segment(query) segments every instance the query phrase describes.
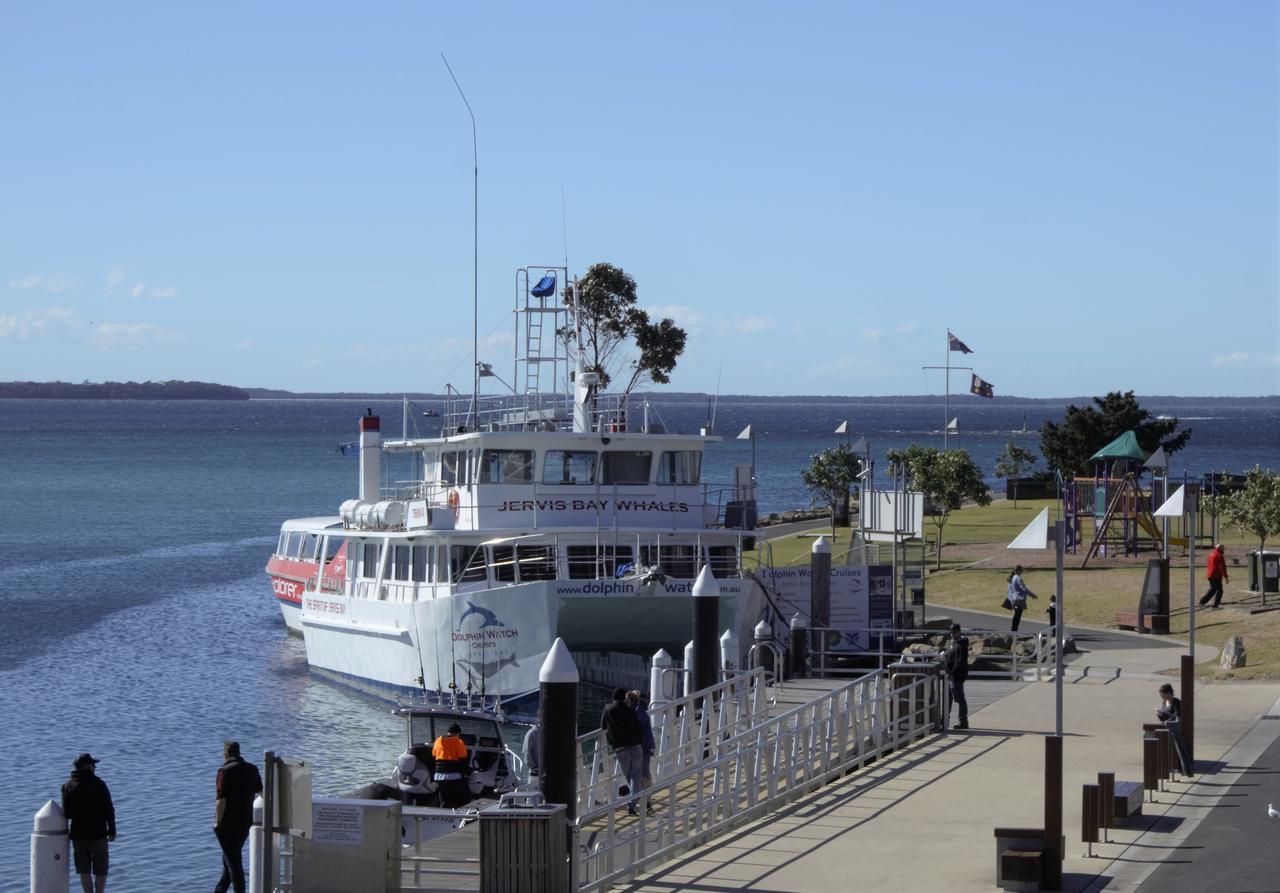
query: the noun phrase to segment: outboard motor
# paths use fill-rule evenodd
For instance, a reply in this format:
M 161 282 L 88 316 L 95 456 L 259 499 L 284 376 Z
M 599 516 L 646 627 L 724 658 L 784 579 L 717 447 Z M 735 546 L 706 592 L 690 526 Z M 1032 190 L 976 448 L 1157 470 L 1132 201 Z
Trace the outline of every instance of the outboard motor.
M 428 806 L 436 791 L 436 786 L 432 781 L 433 767 L 429 765 L 412 751 L 407 751 L 398 758 L 396 775 L 398 788 L 405 803 L 416 806 Z

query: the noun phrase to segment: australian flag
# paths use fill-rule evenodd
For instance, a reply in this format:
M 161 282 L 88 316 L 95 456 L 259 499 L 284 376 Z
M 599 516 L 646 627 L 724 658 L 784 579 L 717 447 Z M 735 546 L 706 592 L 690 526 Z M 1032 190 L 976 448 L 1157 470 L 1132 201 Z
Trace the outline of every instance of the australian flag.
M 985 398 L 994 398 L 993 385 L 974 374 L 971 377 L 971 382 L 970 393 Z
M 968 354 L 973 352 L 967 345 L 955 336 L 948 330 L 949 351 L 957 351 Z

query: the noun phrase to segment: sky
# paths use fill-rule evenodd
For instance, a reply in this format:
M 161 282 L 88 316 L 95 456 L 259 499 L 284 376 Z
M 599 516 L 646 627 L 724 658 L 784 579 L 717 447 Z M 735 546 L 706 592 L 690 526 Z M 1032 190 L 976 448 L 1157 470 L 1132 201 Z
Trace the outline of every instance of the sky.
M 1280 395 L 1278 5 L 1268 0 L 1047 4 L 1016 2 L 432 3 L 422 2 L 0 3 L 0 380 L 196 380 L 301 391 L 442 391 L 447 382 L 470 389 L 473 288 L 478 298 L 479 359 L 510 370 L 517 268 L 566 263 L 575 274 L 603 260 L 635 277 L 641 306 L 686 328 L 689 341 L 669 388 L 732 394 L 942 394 L 945 376 L 922 366 L 969 365 L 1000 394 L 1045 397 L 1099 394 Z M 474 112 L 479 204 L 473 220 L 473 126 L 441 56 L 446 56 Z M 947 354 L 948 328 L 974 351 Z M 968 372 L 952 372 L 951 391 L 968 389 Z

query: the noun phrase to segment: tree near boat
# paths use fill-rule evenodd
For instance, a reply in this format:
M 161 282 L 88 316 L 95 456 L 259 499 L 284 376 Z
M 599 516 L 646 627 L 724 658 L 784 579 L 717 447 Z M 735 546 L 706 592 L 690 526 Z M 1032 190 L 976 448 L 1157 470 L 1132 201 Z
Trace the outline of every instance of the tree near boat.
M 626 375 L 623 393 L 629 393 L 644 382 L 667 383 L 686 345 L 687 333 L 668 317 L 653 323 L 646 311 L 639 307 L 635 280 L 619 267 L 604 262 L 593 264 L 572 288 L 565 288 L 564 302 L 576 316 L 577 325 L 569 324 L 560 328 L 557 334 L 564 340 L 579 339 L 578 348 L 583 352 L 585 370 L 597 373 L 601 390 Z
M 1018 484 L 1017 480 L 1034 467 L 1038 460 L 1034 453 L 1010 440 L 997 458 L 995 469 L 996 476 L 1000 478 L 1012 479 L 1012 487 L 1015 509 L 1017 506 L 1017 492 Z
M 809 466 L 801 471 L 801 481 L 814 497 L 814 502 L 830 507 L 833 538 L 835 533 L 838 507 L 845 505 L 851 488 L 861 471 L 861 460 L 848 443 L 843 443 L 813 455 Z
M 952 511 L 959 509 L 967 501 L 986 506 L 992 501 L 981 471 L 967 451 L 960 449 L 943 451 L 913 443 L 904 450 L 890 450 L 887 455 L 891 468 L 904 470 L 909 488 L 923 494 L 926 512 L 937 529 L 936 569 L 940 568 L 943 549 L 943 530 Z
M 1260 554 L 1264 551 L 1266 540 L 1280 536 L 1280 474 L 1257 465 L 1245 472 L 1245 483 L 1242 489 L 1210 498 L 1212 508 L 1229 524 L 1258 538 Z
M 1178 418 L 1155 418 L 1143 408 L 1131 390 L 1126 392 L 1109 392 L 1103 397 L 1093 397 L 1094 406 L 1080 407 L 1069 405 L 1062 424 L 1045 421 L 1041 429 L 1041 450 L 1050 468 L 1059 470 L 1064 477 L 1091 472 L 1090 459 L 1097 451 L 1128 431 L 1133 430 L 1142 449 L 1150 453 L 1162 446 L 1166 454 L 1171 454 L 1185 447 L 1193 430 L 1189 428 L 1173 435 L 1179 424 Z

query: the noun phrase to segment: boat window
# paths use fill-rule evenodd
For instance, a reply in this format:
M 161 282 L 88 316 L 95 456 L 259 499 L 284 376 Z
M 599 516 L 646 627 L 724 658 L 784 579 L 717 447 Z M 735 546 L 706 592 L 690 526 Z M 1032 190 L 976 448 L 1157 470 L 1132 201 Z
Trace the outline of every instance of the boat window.
M 492 551 L 492 558 L 491 563 L 494 570 L 494 579 L 498 582 L 513 583 L 516 579 L 516 569 L 514 553 L 514 548 L 510 546 L 493 546 Z
M 377 543 L 365 543 L 363 546 L 363 553 L 361 571 L 361 576 L 366 578 L 373 579 L 377 578 L 379 550 Z
M 648 546 L 641 546 L 641 563 L 651 567 L 656 566 L 667 576 L 682 579 L 692 579 L 696 577 L 697 570 L 696 557 L 696 548 L 692 545 L 665 545 L 660 547 Z
M 738 569 L 737 562 L 737 551 L 736 546 L 731 545 L 727 546 L 712 546 L 707 548 L 707 563 L 712 573 L 718 577 L 728 576 L 736 573 Z
M 630 546 L 621 546 L 615 547 L 611 545 L 587 545 L 583 546 L 568 546 L 566 550 L 569 579 L 593 579 L 614 577 L 619 565 L 624 566 L 631 564 L 632 550 Z
M 458 484 L 458 459 L 459 453 L 450 451 L 441 454 L 441 465 L 440 478 L 442 483 L 448 486 L 452 486 Z
M 320 541 L 319 535 L 312 533 L 306 534 L 302 556 L 305 559 L 313 561 L 317 560 L 319 551 Z
M 410 578 L 410 563 L 411 547 L 408 545 L 396 545 L 393 552 L 392 579 L 399 581 L 408 581 Z
M 278 556 L 283 556 L 287 555 L 288 533 L 281 530 L 275 554 Z
M 332 560 L 338 553 L 346 541 L 340 536 L 333 535 L 328 537 L 325 548 L 326 563 Z
M 439 714 L 441 715 L 415 716 L 411 719 L 410 735 L 412 747 L 423 745 L 430 747 L 436 739 L 446 733 L 450 725 L 456 723 L 460 726 L 462 739 L 469 747 L 473 747 L 478 743 L 482 746 L 501 747 L 500 730 L 492 720 L 479 719 L 453 714 Z M 475 661 L 478 670 L 482 661 Z
M 467 486 L 473 478 L 472 470 L 475 464 L 475 451 L 459 452 L 459 466 L 458 473 L 460 486 Z
M 435 475 L 438 480 L 439 474 L 439 453 L 434 450 L 423 450 L 423 460 L 424 478 L 430 479 L 431 475 Z
M 532 482 L 533 474 L 533 450 L 485 449 L 481 455 L 479 483 L 523 484 Z
M 412 547 L 412 580 L 419 582 L 429 582 L 428 569 L 431 563 L 430 558 L 429 551 L 432 547 L 416 545 Z
M 648 483 L 652 453 L 648 451 L 607 451 L 602 454 L 602 480 L 604 484 L 636 485 Z
M 657 482 L 661 484 L 676 484 L 695 485 L 699 483 L 700 465 L 702 454 L 698 451 L 689 450 L 685 451 L 665 451 L 660 454 L 657 475 Z
M 293 532 L 289 534 L 288 543 L 286 549 L 286 557 L 293 558 L 298 557 L 304 535 L 300 532 Z
M 453 584 L 479 582 L 486 582 L 486 572 L 483 547 L 454 545 L 450 550 L 450 578 Z
M 555 549 L 551 546 L 522 546 L 516 546 L 516 553 L 519 571 L 519 577 L 521 581 L 536 581 L 555 580 L 557 576 Z
M 592 451 L 548 450 L 545 454 L 543 465 L 542 483 L 547 484 L 560 485 L 593 484 L 596 479 L 596 471 L 598 463 L 598 453 Z

